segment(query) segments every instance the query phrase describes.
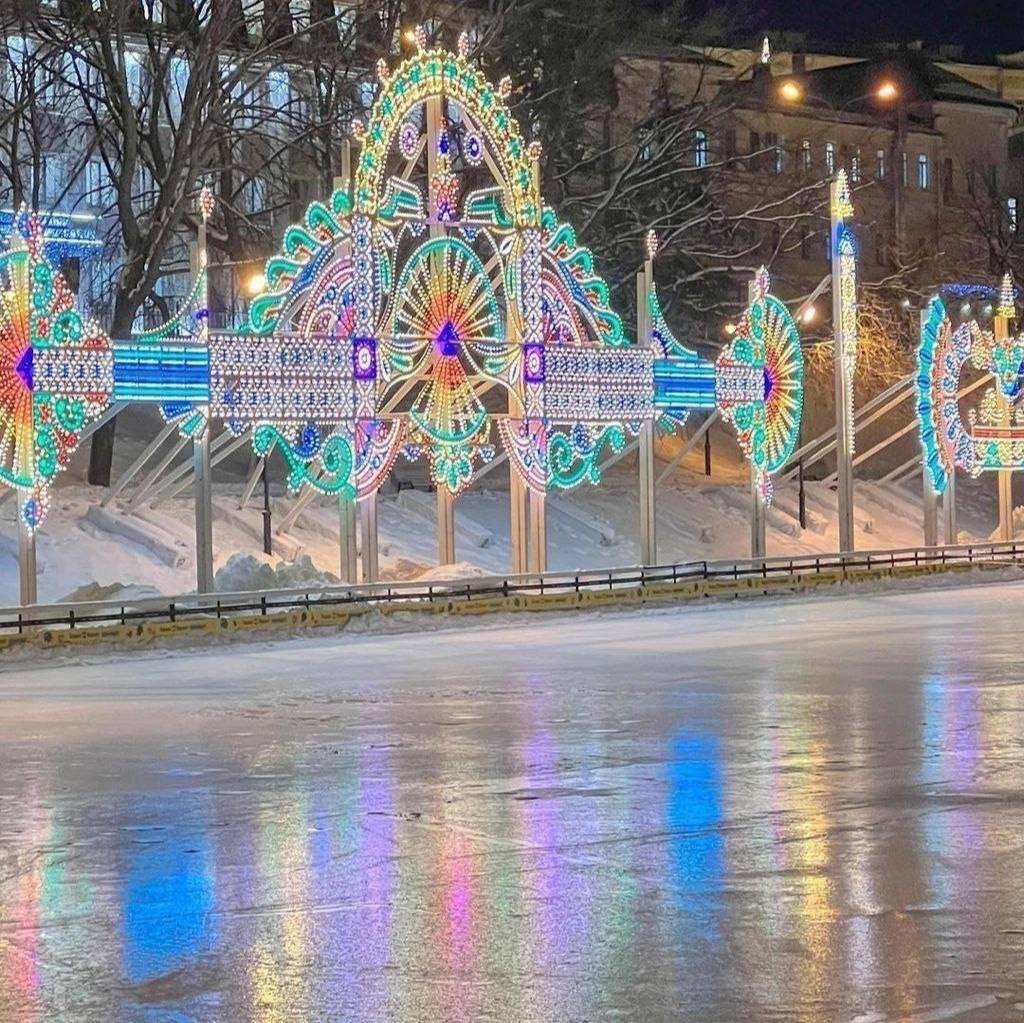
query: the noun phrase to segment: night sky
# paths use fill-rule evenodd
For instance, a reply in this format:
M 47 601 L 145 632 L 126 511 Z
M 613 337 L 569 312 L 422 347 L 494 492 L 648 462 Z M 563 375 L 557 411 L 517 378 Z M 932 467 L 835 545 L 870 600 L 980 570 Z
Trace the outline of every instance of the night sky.
M 738 0 L 731 4 L 739 21 L 748 23 L 749 30 L 786 29 L 805 32 L 809 41 L 859 45 L 890 41 L 903 42 L 920 39 L 935 45 L 947 43 L 964 45 L 966 55 L 981 57 L 1024 50 L 1024 3 L 1016 0 L 852 0 L 752 0 L 748 3 Z M 721 10 L 724 5 L 713 0 L 696 1 L 701 7 Z

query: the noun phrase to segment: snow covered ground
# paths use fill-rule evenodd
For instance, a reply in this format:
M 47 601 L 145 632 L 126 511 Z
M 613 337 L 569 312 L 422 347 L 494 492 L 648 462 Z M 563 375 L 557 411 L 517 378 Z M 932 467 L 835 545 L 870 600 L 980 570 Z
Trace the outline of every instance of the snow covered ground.
M 0 672 L 0 1020 L 251 1021 L 511 1021 L 628 1020 L 733 1023 L 738 1020 L 993 1023 L 1024 1018 L 1022 836 L 1024 832 L 1024 690 L 1019 669 L 1020 584 L 539 620 L 431 634 L 308 639 L 170 656 L 154 655 Z
M 172 499 L 138 500 L 137 484 L 102 508 L 105 492 L 83 484 L 84 452 L 79 452 L 71 471 L 58 482 L 51 511 L 38 540 L 39 592 L 41 601 L 187 592 L 195 588 L 193 508 L 189 486 Z M 249 469 L 248 455 L 243 452 L 215 470 L 214 547 L 219 589 L 233 590 L 297 584 L 337 574 L 339 561 L 337 508 L 325 497 L 307 508 L 284 533 L 275 532 L 273 557 L 262 555 L 261 494 L 240 509 L 240 499 Z M 420 488 L 381 495 L 379 513 L 382 577 L 392 579 L 507 573 L 511 567 L 507 468 L 498 468 L 456 503 L 456 566 L 437 567 L 435 496 Z M 694 451 L 657 492 L 659 561 L 736 559 L 749 555 L 749 490 L 734 441 L 724 427 L 716 435 L 715 475 L 712 481 L 702 474 L 703 452 Z M 559 570 L 626 566 L 639 562 L 639 515 L 635 459 L 628 457 L 611 469 L 600 487 L 586 485 L 549 499 L 548 534 L 550 568 Z M 922 541 L 920 483 L 907 487 L 863 481 L 856 488 L 856 533 L 860 550 L 912 546 Z M 797 485 L 781 484 L 769 514 L 768 548 L 770 556 L 836 551 L 836 494 L 826 484 L 807 484 L 807 530 L 799 529 Z M 994 526 L 994 479 L 960 487 L 964 536 L 987 537 Z M 0 534 L 0 605 L 15 604 L 18 592 L 13 500 L 0 505 L 6 526 Z M 115 481 L 140 451 L 155 427 L 129 424 L 118 447 Z M 279 530 L 294 501 L 276 483 L 272 502 L 274 530 Z M 423 468 L 400 465 L 399 475 L 423 482 Z M 244 560 L 223 571 L 234 554 Z

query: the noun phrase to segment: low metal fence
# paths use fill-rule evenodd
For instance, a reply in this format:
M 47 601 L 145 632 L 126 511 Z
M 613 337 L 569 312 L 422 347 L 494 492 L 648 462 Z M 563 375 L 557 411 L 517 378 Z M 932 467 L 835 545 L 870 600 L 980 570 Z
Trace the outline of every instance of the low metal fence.
M 551 594 L 635 588 L 695 581 L 761 579 L 855 573 L 905 566 L 1008 563 L 1024 563 L 1024 542 L 997 542 L 941 547 L 923 547 L 853 553 L 725 561 L 705 561 L 578 572 L 566 572 L 470 578 L 432 582 L 403 582 L 210 594 L 191 594 L 135 600 L 80 602 L 0 608 L 0 632 L 33 628 L 76 628 L 157 620 L 173 622 L 195 616 L 220 617 L 244 614 L 262 615 L 319 607 L 483 600 L 520 594 Z

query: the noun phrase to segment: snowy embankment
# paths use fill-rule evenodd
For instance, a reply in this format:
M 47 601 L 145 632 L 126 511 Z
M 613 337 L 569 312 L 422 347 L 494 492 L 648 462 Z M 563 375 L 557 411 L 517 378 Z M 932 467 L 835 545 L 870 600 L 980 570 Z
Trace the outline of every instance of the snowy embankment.
M 101 509 L 94 490 L 78 484 L 62 487 L 38 542 L 40 600 L 83 599 L 147 594 L 189 592 L 194 586 L 192 504 L 185 495 L 153 508 L 115 502 Z M 381 574 L 384 579 L 445 578 L 510 571 L 508 492 L 496 489 L 473 491 L 461 497 L 456 506 L 456 566 L 436 566 L 435 495 L 415 490 L 380 497 L 379 508 Z M 255 500 L 239 509 L 240 487 L 228 484 L 216 492 L 214 529 L 218 588 L 226 591 L 335 581 L 339 557 L 337 508 L 327 497 L 305 509 L 285 533 L 274 533 L 274 556 L 262 554 L 262 514 Z M 554 571 L 635 565 L 638 558 L 636 489 L 625 475 L 600 487 L 586 487 L 548 499 L 549 566 Z M 748 493 L 738 486 L 690 483 L 664 485 L 658 492 L 658 557 L 662 563 L 741 558 L 749 553 Z M 769 515 L 769 554 L 779 556 L 835 551 L 835 493 L 821 484 L 807 484 L 807 529 L 799 528 L 797 488 L 782 486 Z M 866 483 L 857 486 L 857 541 L 860 549 L 913 546 L 920 542 L 921 511 L 918 496 L 900 487 Z M 17 594 L 16 546 L 9 531 L 0 547 L 0 603 L 15 603 Z M 292 504 L 283 495 L 272 501 L 275 530 Z

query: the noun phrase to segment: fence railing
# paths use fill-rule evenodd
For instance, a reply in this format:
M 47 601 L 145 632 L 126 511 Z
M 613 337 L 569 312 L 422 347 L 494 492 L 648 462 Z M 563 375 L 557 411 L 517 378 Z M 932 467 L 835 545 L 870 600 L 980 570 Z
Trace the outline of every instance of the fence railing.
M 905 566 L 1001 563 L 1024 563 L 1024 542 L 995 542 L 963 545 L 729 561 L 705 561 L 576 572 L 480 577 L 432 582 L 396 582 L 365 585 L 297 588 L 211 594 L 190 594 L 134 600 L 80 602 L 0 608 L 0 632 L 33 628 L 75 628 L 156 620 L 173 622 L 195 616 L 260 615 L 329 606 L 397 604 L 406 602 L 469 601 L 512 596 L 625 589 L 691 581 L 812 576 L 828 573 L 854 573 Z

